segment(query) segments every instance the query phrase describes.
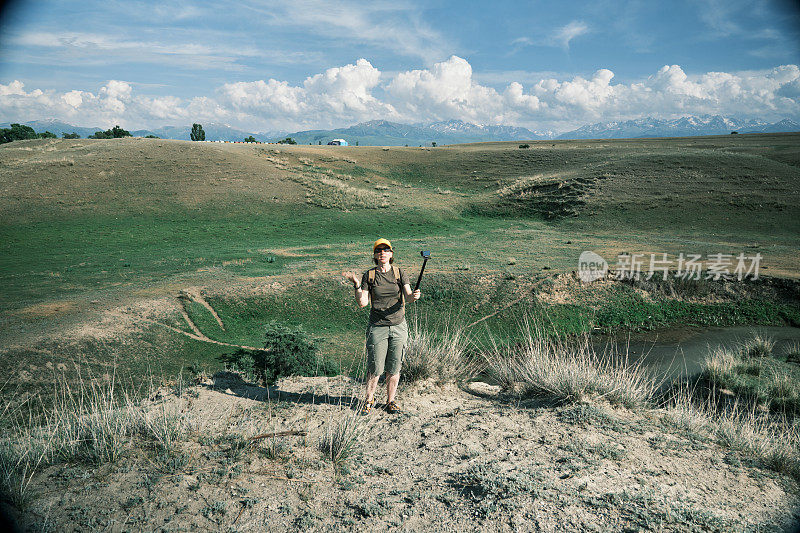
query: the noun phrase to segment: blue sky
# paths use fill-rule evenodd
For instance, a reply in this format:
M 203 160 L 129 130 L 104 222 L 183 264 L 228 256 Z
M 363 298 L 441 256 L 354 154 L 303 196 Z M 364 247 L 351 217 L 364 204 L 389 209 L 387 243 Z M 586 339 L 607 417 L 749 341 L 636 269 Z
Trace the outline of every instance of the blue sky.
M 187 124 L 199 120 L 224 123 L 256 131 L 343 126 L 370 119 L 422 122 L 451 119 L 519 125 L 539 130 L 564 131 L 586 123 L 652 116 L 668 118 L 689 114 L 716 113 L 769 120 L 800 116 L 800 16 L 794 2 L 770 1 L 466 2 L 324 2 L 315 0 L 214 2 L 58 1 L 18 1 L 5 10 L 0 31 L 0 121 L 56 118 L 79 125 L 103 125 L 115 121 L 132 128 Z

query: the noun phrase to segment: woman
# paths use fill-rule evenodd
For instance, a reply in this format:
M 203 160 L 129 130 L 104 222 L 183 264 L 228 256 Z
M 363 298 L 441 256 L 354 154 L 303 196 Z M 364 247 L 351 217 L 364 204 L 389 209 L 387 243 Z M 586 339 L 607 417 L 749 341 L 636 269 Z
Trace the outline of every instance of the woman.
M 387 402 L 386 409 L 389 413 L 400 413 L 400 406 L 394 401 L 400 377 L 400 371 L 404 349 L 408 338 L 408 330 L 404 315 L 404 298 L 414 302 L 422 296 L 419 290 L 412 290 L 404 271 L 394 264 L 392 244 L 382 237 L 373 244 L 373 261 L 376 266 L 363 274 L 360 278 L 353 272 L 343 272 L 343 276 L 354 284 L 356 302 L 363 308 L 371 302 L 371 309 L 366 335 L 366 344 L 368 356 L 366 398 L 361 414 L 369 414 L 375 402 L 375 394 L 380 376 L 386 371 Z

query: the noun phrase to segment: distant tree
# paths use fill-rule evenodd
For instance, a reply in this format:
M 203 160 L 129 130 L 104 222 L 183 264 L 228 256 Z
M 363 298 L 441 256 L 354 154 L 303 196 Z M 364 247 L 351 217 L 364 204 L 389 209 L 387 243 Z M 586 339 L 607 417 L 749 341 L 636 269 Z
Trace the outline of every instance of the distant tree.
M 40 133 L 39 132 L 38 137 L 44 139 L 48 139 L 53 138 L 53 139 L 57 138 L 57 136 L 51 132 L 47 131 L 44 132 Z
M 0 129 L 0 144 L 11 142 L 17 140 L 35 139 L 39 137 L 30 126 L 13 123 L 10 128 L 4 128 Z
M 293 145 L 298 143 L 290 137 L 285 137 L 287 138 L 278 141 L 279 144 L 288 144 Z
M 519 149 L 526 149 L 530 148 L 530 145 L 528 144 L 521 144 L 520 146 L 519 144 Z
M 68 133 L 64 132 L 63 134 L 62 132 L 62 138 L 67 139 L 81 139 L 80 135 L 74 132 L 72 133 Z
M 201 124 L 194 123 L 191 130 L 190 137 L 192 141 L 205 141 L 205 133 Z
M 88 136 L 88 138 L 97 139 L 107 139 L 127 137 L 131 136 L 130 132 L 123 129 L 120 126 L 116 125 L 110 129 L 103 132 L 99 131 L 93 134 Z
M 436 147 L 437 145 L 437 144 L 435 141 L 431 143 L 432 147 Z
M 257 142 L 256 141 L 256 139 L 251 135 L 244 139 L 244 142 L 253 143 Z
M 319 140 L 318 143 L 318 145 L 321 145 L 321 140 Z
M 160 139 L 161 138 L 157 136 L 152 134 L 149 134 L 145 136 L 145 138 L 158 139 Z
M 357 146 L 359 146 L 359 141 L 356 141 L 355 144 Z

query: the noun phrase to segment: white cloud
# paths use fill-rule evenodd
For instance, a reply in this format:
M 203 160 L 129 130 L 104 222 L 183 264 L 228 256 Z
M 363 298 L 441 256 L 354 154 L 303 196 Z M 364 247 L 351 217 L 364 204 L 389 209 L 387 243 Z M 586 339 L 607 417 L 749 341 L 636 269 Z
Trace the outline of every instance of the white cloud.
M 170 41 L 155 41 L 139 39 L 129 39 L 115 35 L 99 33 L 59 31 L 52 32 L 42 31 L 30 31 L 9 36 L 10 44 L 31 49 L 21 54 L 33 54 L 36 58 L 36 50 L 47 49 L 45 64 L 58 64 L 66 60 L 86 65 L 106 65 L 117 62 L 150 63 L 162 66 L 169 65 L 182 68 L 241 70 L 245 67 L 238 63 L 241 58 L 253 58 L 268 53 L 278 62 L 291 60 L 301 62 L 301 54 L 276 52 L 261 50 L 253 46 L 234 46 L 221 43 L 201 44 L 176 40 Z
M 273 79 L 225 84 L 219 91 L 222 103 L 228 103 L 233 110 L 270 123 L 269 129 L 288 128 L 298 125 L 326 127 L 376 118 L 398 118 L 397 114 L 391 105 L 378 100 L 372 93 L 380 81 L 381 73 L 365 59 L 359 59 L 356 63 L 328 69 L 322 73 L 306 78 L 302 86 L 291 86 L 286 82 Z
M 553 40 L 564 49 L 568 49 L 571 41 L 581 35 L 588 33 L 589 29 L 588 25 L 581 21 L 573 21 L 557 30 L 553 36 Z
M 433 120 L 456 118 L 473 121 L 496 121 L 502 114 L 502 99 L 496 90 L 473 82 L 471 65 L 465 60 L 453 55 L 448 60 L 434 64 L 430 70 L 415 70 L 399 73 L 387 87 L 387 92 L 393 97 L 393 104 L 406 116 L 426 116 Z
M 413 6 L 387 1 L 355 2 L 332 2 L 325 0 L 295 0 L 274 5 L 266 9 L 252 3 L 243 3 L 244 6 L 264 16 L 268 24 L 284 27 L 298 27 L 310 34 L 322 35 L 330 38 L 346 40 L 351 43 L 367 43 L 385 48 L 407 56 L 419 57 L 426 61 L 441 54 L 440 50 L 453 48 L 440 33 L 434 30 L 419 17 Z
M 736 72 L 712 72 L 690 76 L 678 65 L 666 65 L 634 84 L 613 83 L 614 73 L 608 69 L 599 69 L 590 76 L 575 76 L 570 79 L 545 77 L 526 85 L 512 80 L 499 90 L 479 83 L 468 61 L 455 55 L 426 69 L 397 72 L 389 79 L 365 59 L 307 77 L 300 86 L 274 79 L 223 84 L 214 96 L 183 99 L 172 96 L 153 97 L 139 93 L 133 83 L 112 79 L 95 92 L 76 90 L 60 93 L 27 88 L 20 80 L 0 85 L 0 121 L 14 121 L 55 118 L 81 125 L 106 125 L 116 123 L 132 129 L 185 124 L 199 121 L 220 122 L 255 131 L 283 129 L 288 130 L 337 127 L 379 118 L 408 123 L 455 119 L 484 124 L 505 124 L 563 131 L 591 122 L 632 119 L 647 116 L 670 118 L 690 114 L 719 114 L 773 120 L 800 118 L 800 68 L 796 65 L 785 65 L 762 71 Z

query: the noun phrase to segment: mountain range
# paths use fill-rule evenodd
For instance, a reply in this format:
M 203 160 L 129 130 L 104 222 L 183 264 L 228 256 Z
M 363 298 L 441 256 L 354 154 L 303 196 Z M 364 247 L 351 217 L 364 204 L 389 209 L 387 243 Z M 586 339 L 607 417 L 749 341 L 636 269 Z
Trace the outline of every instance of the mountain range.
M 489 141 L 513 141 L 523 139 L 552 139 L 552 132 L 541 133 L 518 127 L 495 125 L 478 125 L 456 120 L 413 125 L 392 122 L 384 120 L 374 120 L 348 127 L 330 130 L 311 130 L 288 133 L 289 137 L 301 144 L 325 144 L 333 138 L 344 138 L 352 145 L 357 143 L 361 145 L 412 146 L 429 146 L 434 142 L 438 144 L 448 144 Z
M 760 120 L 745 120 L 717 115 L 701 115 L 699 116 L 688 116 L 677 119 L 669 120 L 659 119 L 650 117 L 626 121 L 599 123 L 585 126 L 558 136 L 559 139 L 601 139 L 624 138 L 679 137 L 705 135 L 720 135 L 729 134 L 734 131 L 738 133 L 767 133 L 800 131 L 800 125 L 786 118 L 776 123 L 770 123 Z
M 209 123 L 203 125 L 207 141 L 240 141 L 252 135 L 257 141 L 274 142 L 288 136 L 301 144 L 325 144 L 335 138 L 343 138 L 352 145 L 411 146 L 430 146 L 433 142 L 440 145 L 472 142 L 546 140 L 555 139 L 599 139 L 669 137 L 729 134 L 734 131 L 742 133 L 800 132 L 800 124 L 789 119 L 773 123 L 755 119 L 746 120 L 718 115 L 694 115 L 671 120 L 648 117 L 639 119 L 591 124 L 559 135 L 551 131 L 535 131 L 520 127 L 496 125 L 478 125 L 458 120 L 443 121 L 426 124 L 405 124 L 381 120 L 368 121 L 345 128 L 325 130 L 307 130 L 290 133 L 273 131 L 253 133 L 221 124 Z M 38 132 L 49 131 L 60 137 L 64 133 L 78 133 L 82 138 L 109 127 L 81 127 L 54 120 L 38 120 L 25 123 Z M 131 130 L 133 136 L 155 135 L 161 138 L 190 140 L 191 126 L 167 126 L 152 130 Z M 1 128 L 11 124 L 0 124 Z

